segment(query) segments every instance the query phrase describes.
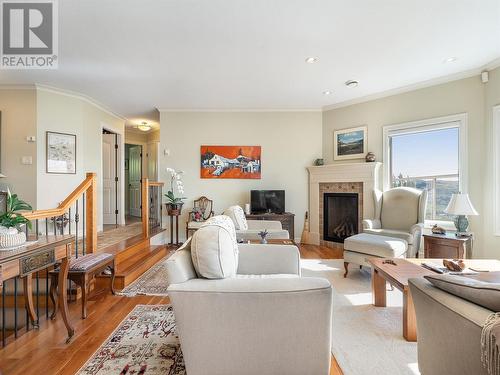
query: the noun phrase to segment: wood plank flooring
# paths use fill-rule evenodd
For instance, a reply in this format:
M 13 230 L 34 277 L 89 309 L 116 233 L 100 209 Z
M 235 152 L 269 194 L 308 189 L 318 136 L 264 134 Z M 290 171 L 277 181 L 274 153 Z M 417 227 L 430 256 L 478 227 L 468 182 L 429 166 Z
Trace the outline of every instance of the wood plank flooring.
M 169 304 L 169 297 L 138 296 L 131 298 L 120 296 L 114 296 L 108 293 L 102 293 L 92 297 L 88 303 L 88 317 L 84 320 L 80 320 L 80 302 L 70 304 L 70 314 L 74 323 L 76 331 L 75 336 L 70 344 L 65 344 L 66 332 L 60 315 L 55 321 L 42 321 L 38 331 L 30 331 L 0 351 L 0 375 L 28 375 L 33 374 L 62 375 L 73 375 L 100 346 L 118 325 L 137 304 Z M 309 245 L 301 246 L 301 257 L 306 258 L 320 258 L 329 259 L 342 257 L 342 250 Z M 332 356 L 332 369 L 330 375 L 343 375 L 337 361 Z

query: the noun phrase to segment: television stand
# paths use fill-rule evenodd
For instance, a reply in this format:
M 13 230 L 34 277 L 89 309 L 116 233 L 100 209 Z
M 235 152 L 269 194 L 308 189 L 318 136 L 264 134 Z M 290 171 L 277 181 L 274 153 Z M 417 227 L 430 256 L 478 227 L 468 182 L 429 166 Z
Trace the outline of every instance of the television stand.
M 293 240 L 295 239 L 294 232 L 294 219 L 295 215 L 292 213 L 286 212 L 281 214 L 269 213 L 255 213 L 245 215 L 248 220 L 258 220 L 279 221 L 282 223 L 282 227 L 289 232 L 290 239 Z

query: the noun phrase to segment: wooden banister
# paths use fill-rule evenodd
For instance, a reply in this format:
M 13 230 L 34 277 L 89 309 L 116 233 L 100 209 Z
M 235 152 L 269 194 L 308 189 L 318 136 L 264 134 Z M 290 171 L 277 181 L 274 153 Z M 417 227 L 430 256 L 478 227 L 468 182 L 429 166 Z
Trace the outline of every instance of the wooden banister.
M 141 192 L 141 210 L 142 226 L 143 238 L 149 238 L 149 205 L 150 207 L 149 200 L 149 182 L 148 178 L 142 179 Z
M 50 219 L 60 217 L 68 212 L 75 203 L 80 198 L 85 194 L 85 244 L 87 253 L 93 252 L 97 247 L 97 177 L 96 173 L 87 173 L 86 178 L 80 185 L 59 204 L 57 208 L 51 209 L 36 210 L 29 212 L 23 212 L 23 216 L 30 220 Z

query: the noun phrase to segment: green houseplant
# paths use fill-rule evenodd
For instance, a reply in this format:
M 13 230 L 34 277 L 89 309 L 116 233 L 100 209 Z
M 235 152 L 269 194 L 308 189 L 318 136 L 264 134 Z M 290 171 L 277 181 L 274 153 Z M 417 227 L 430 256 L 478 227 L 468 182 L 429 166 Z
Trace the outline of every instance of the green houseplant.
M 170 173 L 170 188 L 165 195 L 167 202 L 165 203 L 168 215 L 172 216 L 176 216 L 180 215 L 184 202 L 183 202 L 186 198 L 181 196 L 184 194 L 184 186 L 182 180 L 182 171 L 177 171 L 171 168 L 167 168 L 167 172 Z
M 9 191 L 7 196 L 6 207 L 6 212 L 0 215 L 0 249 L 13 247 L 21 245 L 26 242 L 26 234 L 22 231 L 21 226 L 26 225 L 31 229 L 31 222 L 19 212 L 22 211 L 32 210 L 31 205 L 18 198 L 17 194 L 13 194 Z

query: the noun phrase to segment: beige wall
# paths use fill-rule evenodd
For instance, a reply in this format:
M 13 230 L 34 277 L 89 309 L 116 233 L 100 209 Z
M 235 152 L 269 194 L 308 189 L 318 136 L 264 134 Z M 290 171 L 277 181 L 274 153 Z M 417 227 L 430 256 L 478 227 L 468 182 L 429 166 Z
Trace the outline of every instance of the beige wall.
M 296 214 L 295 227 L 296 237 L 301 235 L 304 214 L 308 207 L 308 178 L 306 167 L 312 165 L 314 159 L 321 156 L 321 112 L 313 112 L 161 112 L 160 116 L 161 130 L 160 165 L 161 181 L 168 181 L 165 169 L 171 167 L 185 172 L 184 180 L 187 199 L 184 214 L 192 207 L 193 201 L 204 194 L 214 200 L 215 212 L 219 214 L 226 208 L 235 204 L 243 205 L 250 201 L 250 189 L 286 189 L 286 210 Z M 262 180 L 216 179 L 200 179 L 200 145 L 262 145 Z M 181 221 L 180 232 L 184 237 L 184 220 Z M 169 156 L 164 155 L 165 148 L 171 152 Z
M 323 155 L 327 162 L 333 162 L 333 130 L 363 125 L 368 125 L 368 150 L 375 153 L 378 161 L 382 161 L 383 151 L 383 137 L 382 130 L 384 125 L 394 124 L 461 113 L 468 113 L 468 189 L 472 201 L 481 216 L 471 218 L 471 229 L 476 235 L 474 254 L 482 257 L 489 256 L 500 257 L 500 254 L 488 247 L 492 239 L 491 230 L 484 232 L 483 228 L 492 228 L 492 216 L 489 212 L 491 200 L 482 198 L 488 188 L 483 181 L 490 175 L 490 171 L 484 160 L 489 157 L 485 143 L 489 138 L 486 120 L 491 110 L 491 104 L 485 104 L 491 101 L 492 91 L 497 93 L 497 103 L 500 98 L 500 88 L 493 89 L 498 83 L 483 84 L 478 76 L 468 78 L 392 96 L 323 112 Z M 492 75 L 496 81 L 499 74 L 498 69 Z
M 37 136 L 36 125 L 36 92 L 34 88 L 18 88 L 14 89 L 0 89 L 1 133 L 1 173 L 8 177 L 0 180 L 0 184 L 4 186 L 8 186 L 24 200 L 28 202 L 34 207 L 36 207 L 36 192 L 37 188 L 36 181 L 37 161 L 36 142 L 27 142 L 26 137 L 31 136 Z M 21 157 L 26 156 L 32 157 L 32 165 L 25 165 L 21 163 Z
M 483 186 L 483 210 L 481 213 L 484 219 L 483 232 L 483 252 L 485 257 L 500 258 L 500 237 L 494 235 L 494 208 L 492 202 L 494 202 L 493 161 L 494 156 L 493 147 L 493 121 L 492 119 L 493 107 L 500 104 L 500 67 L 490 72 L 489 77 L 489 82 L 485 86 L 485 131 L 483 160 L 483 177 L 476 182 Z
M 78 97 L 39 88 L 37 98 L 37 150 L 38 157 L 37 180 L 37 209 L 53 208 L 78 186 L 80 182 L 84 179 L 87 172 L 97 172 L 98 183 L 102 188 L 102 129 L 105 128 L 124 136 L 124 120 L 112 115 L 87 101 Z M 77 145 L 76 174 L 46 174 L 46 131 L 53 131 L 73 134 L 77 135 Z M 98 187 L 99 209 L 98 222 L 100 229 L 102 224 L 102 189 Z M 121 195 L 122 199 L 121 207 L 124 207 L 124 190 Z M 124 172 L 122 168 L 120 180 L 124 182 Z M 123 160 L 123 146 L 121 159 Z

